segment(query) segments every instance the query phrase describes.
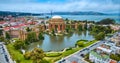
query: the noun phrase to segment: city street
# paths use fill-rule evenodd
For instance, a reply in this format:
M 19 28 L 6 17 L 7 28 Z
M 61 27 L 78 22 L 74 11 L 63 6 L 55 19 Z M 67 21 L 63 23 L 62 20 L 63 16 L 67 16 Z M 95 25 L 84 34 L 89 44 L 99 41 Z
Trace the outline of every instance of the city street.
M 14 63 L 10 57 L 10 56 L 7 50 L 5 45 L 1 42 L 0 43 L 0 63 Z

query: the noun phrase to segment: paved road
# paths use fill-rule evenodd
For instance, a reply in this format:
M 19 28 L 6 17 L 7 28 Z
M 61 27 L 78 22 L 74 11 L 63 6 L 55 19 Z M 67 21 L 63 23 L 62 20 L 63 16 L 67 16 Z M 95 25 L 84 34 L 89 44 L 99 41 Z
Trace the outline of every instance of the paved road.
M 3 47 L 0 43 L 0 63 L 7 63 L 5 57 L 4 50 L 3 52 Z
M 92 50 L 104 43 L 107 41 L 99 41 L 83 49 L 76 52 L 75 53 L 68 56 L 56 62 L 57 63 L 70 63 L 74 62 L 79 63 L 89 63 L 87 62 L 83 59 L 83 56 L 90 52 Z
M 11 58 L 9 54 L 5 45 L 1 42 L 0 43 L 0 63 L 14 63 Z

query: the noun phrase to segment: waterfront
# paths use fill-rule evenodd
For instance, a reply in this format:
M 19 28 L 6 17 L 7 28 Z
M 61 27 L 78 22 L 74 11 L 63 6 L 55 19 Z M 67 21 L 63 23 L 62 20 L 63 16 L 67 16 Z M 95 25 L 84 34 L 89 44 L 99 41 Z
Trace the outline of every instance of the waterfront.
M 76 41 L 82 39 L 87 40 L 91 41 L 89 40 L 94 40 L 93 36 L 88 33 L 90 32 L 86 31 L 87 32 L 83 31 L 85 32 L 77 32 L 71 33 L 67 35 L 59 36 L 51 36 L 47 34 L 44 34 L 45 39 L 42 41 L 33 43 L 28 46 L 28 50 L 34 49 L 36 47 L 42 48 L 44 51 L 60 51 L 64 49 L 65 48 L 71 47 L 75 47 L 75 45 Z
M 118 22 L 120 25 L 120 17 L 119 19 L 120 15 L 59 15 L 65 19 L 67 18 L 71 20 L 85 20 L 98 22 L 99 21 L 106 18 L 111 18 L 115 20 L 117 24 Z M 39 17 L 43 17 L 44 18 L 46 16 L 36 16 Z M 48 16 L 50 16 L 49 14 Z

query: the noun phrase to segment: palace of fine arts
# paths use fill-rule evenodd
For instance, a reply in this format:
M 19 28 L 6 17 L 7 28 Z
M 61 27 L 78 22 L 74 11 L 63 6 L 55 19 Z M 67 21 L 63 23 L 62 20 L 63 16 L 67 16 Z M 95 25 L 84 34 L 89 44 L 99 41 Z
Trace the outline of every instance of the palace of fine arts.
M 92 0 L 94 1 L 88 0 L 33 0 L 2 0 L 0 2 L 0 63 L 120 63 L 120 10 L 120 1 L 118 0 L 103 0 L 105 1 L 97 0 Z

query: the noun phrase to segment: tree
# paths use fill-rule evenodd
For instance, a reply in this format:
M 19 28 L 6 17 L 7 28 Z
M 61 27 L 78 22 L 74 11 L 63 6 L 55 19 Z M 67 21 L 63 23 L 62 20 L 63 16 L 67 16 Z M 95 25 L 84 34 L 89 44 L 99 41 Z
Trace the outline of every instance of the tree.
M 44 40 L 44 35 L 43 37 L 42 33 L 38 33 L 40 34 L 38 36 L 39 40 Z
M 24 55 L 25 59 L 28 59 L 29 60 L 31 56 L 31 52 L 26 52 Z
M 84 30 L 87 30 L 87 20 L 85 21 Z
M 69 21 L 68 17 L 67 19 L 66 17 L 65 21 Z
M 26 30 L 28 32 L 30 32 L 31 30 L 28 26 Z
M 2 34 L 2 30 L 0 30 L 0 37 Z
M 20 49 L 25 47 L 25 45 L 23 41 L 21 40 L 15 40 L 14 45 L 12 45 L 16 48 L 14 49 Z
M 113 30 L 112 30 L 110 26 L 106 26 L 108 27 L 105 27 L 105 32 L 106 34 L 111 33 L 112 33 Z
M 33 63 L 40 63 L 43 59 L 45 55 L 43 50 L 38 48 L 34 48 L 34 49 L 35 50 L 31 51 L 30 55 L 31 53 L 31 58 L 33 61 Z
M 111 27 L 109 26 L 92 26 L 91 31 L 92 33 L 96 35 L 101 32 L 105 32 L 105 34 L 111 33 L 112 31 Z
M 94 27 L 94 25 L 90 25 L 88 29 L 90 31 L 92 31 L 92 27 Z
M 80 25 L 79 23 L 78 28 L 79 31 L 83 31 L 83 28 L 81 24 Z
M 80 46 L 78 47 L 83 47 L 84 46 L 84 42 L 82 41 L 77 41 L 76 45 Z
M 52 35 L 55 36 L 55 32 L 53 28 L 52 31 Z
M 10 38 L 10 36 L 8 32 L 5 33 L 5 38 L 9 40 Z
M 120 55 L 118 54 L 114 55 L 116 54 L 112 54 L 111 53 L 110 58 L 114 60 L 120 61 Z
M 24 55 L 25 59 L 26 59 L 30 60 L 29 59 L 33 60 L 33 63 L 45 63 L 43 62 L 47 63 L 49 62 L 43 59 L 45 56 L 45 55 L 43 50 L 38 48 L 34 48 L 33 50 L 25 53 Z
M 70 24 L 69 24 L 67 25 L 66 26 L 66 32 L 70 32 Z
M 103 40 L 105 37 L 105 33 L 104 32 L 100 32 L 99 34 L 95 36 L 95 39 L 98 40 Z
M 115 24 L 115 20 L 113 19 L 108 18 L 104 19 L 99 22 L 96 23 L 98 24 Z
M 0 36 L 0 41 L 4 41 L 5 40 L 3 36 Z
M 26 38 L 25 42 L 27 43 L 31 43 L 37 41 L 37 37 L 35 32 L 28 32 L 27 38 Z

